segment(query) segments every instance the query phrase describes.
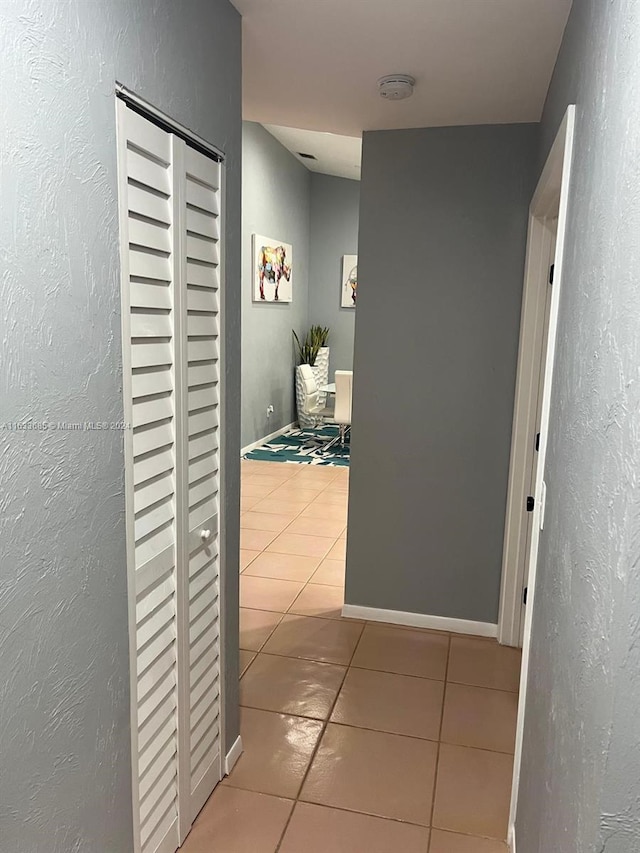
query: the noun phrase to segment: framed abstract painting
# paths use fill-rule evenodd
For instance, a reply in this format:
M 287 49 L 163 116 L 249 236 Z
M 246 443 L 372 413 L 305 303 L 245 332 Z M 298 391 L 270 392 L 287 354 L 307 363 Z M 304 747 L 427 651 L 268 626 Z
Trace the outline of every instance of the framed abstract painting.
M 346 308 L 355 308 L 357 295 L 357 267 L 358 259 L 357 255 L 344 255 L 342 266 L 341 301 L 341 307 Z
M 293 266 L 291 245 L 282 241 L 254 234 L 252 238 L 252 297 L 254 302 L 265 302 L 292 303 Z

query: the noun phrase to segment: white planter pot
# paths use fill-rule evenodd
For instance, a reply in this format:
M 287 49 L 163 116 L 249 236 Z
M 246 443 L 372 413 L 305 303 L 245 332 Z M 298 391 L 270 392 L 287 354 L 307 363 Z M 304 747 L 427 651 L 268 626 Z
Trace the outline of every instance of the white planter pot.
M 315 422 L 313 418 L 303 414 L 305 398 L 305 386 L 300 373 L 300 366 L 295 367 L 295 377 L 296 399 L 299 426 L 303 429 L 313 427 Z M 320 350 L 316 359 L 316 363 L 312 369 L 318 388 L 328 384 L 329 366 L 329 347 L 323 347 Z M 327 395 L 321 395 L 321 402 Z
M 322 347 L 319 351 L 316 359 L 316 363 L 312 368 L 318 389 L 328 384 L 329 380 L 329 359 L 330 347 Z M 326 394 L 322 394 L 321 398 L 322 402 L 326 398 Z
M 312 419 L 305 415 L 303 413 L 305 397 L 305 386 L 301 376 L 300 366 L 295 367 L 295 383 L 296 401 L 299 427 L 303 429 L 313 425 Z

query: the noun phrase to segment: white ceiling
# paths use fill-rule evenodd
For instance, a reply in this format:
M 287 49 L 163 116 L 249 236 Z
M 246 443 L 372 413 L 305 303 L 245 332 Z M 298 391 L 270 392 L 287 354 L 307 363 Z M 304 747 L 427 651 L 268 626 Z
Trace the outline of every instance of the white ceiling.
M 538 121 L 572 0 L 232 0 L 243 16 L 244 119 L 270 124 L 359 136 L 363 130 L 410 127 Z M 417 78 L 415 95 L 407 101 L 389 102 L 378 97 L 376 81 L 382 74 L 408 73 Z
M 361 138 L 333 134 L 265 124 L 265 129 L 270 133 L 300 160 L 306 167 L 312 171 L 335 176 L 359 180 L 361 169 Z M 299 157 L 300 152 L 312 154 L 318 159 L 312 160 Z

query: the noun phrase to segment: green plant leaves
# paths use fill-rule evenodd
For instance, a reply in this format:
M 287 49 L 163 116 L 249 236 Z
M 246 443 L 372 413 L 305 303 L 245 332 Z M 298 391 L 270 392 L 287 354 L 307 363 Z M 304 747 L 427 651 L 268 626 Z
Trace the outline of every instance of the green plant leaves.
M 298 357 L 301 364 L 307 364 L 314 366 L 320 348 L 326 346 L 329 334 L 329 328 L 315 325 L 310 328 L 302 342 L 294 329 L 293 334 L 297 348 Z

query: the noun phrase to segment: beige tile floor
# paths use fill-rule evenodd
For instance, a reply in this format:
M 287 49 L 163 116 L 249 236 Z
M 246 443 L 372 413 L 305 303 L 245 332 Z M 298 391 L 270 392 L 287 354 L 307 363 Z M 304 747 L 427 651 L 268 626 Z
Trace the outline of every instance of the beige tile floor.
M 230 776 L 222 782 L 204 808 L 183 848 L 186 853 L 479 853 L 505 853 L 517 704 L 520 653 L 489 640 L 342 619 L 346 534 L 348 474 L 345 468 L 242 462 L 242 487 L 240 604 L 241 724 L 244 752 Z

